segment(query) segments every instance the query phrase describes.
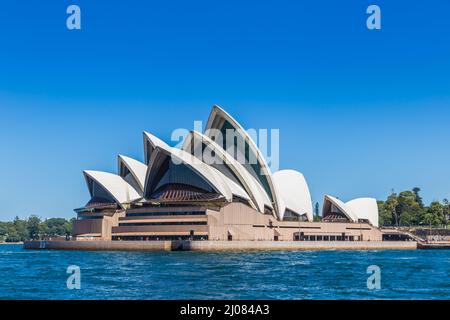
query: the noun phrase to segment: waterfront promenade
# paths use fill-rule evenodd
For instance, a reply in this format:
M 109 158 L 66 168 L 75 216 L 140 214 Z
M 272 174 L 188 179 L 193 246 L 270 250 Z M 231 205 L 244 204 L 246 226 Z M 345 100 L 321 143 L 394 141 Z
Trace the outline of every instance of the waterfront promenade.
M 386 241 L 372 242 L 365 241 L 355 242 L 341 242 L 319 241 L 315 242 L 289 241 L 282 241 L 278 242 L 274 241 L 29 241 L 24 243 L 24 249 L 41 250 L 74 250 L 97 251 L 203 251 L 208 252 L 213 251 L 308 251 L 331 250 L 413 250 L 418 249 L 417 242 L 412 241 L 406 242 L 390 242 Z

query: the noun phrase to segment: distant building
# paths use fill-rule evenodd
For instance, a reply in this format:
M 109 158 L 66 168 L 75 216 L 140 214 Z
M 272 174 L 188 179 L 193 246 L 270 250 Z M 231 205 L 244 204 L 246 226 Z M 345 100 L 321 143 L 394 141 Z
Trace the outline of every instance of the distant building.
M 84 207 L 76 210 L 78 217 L 74 224 L 73 235 L 79 240 L 95 239 L 124 241 L 131 240 L 176 240 L 180 239 L 232 241 L 236 240 L 307 241 L 382 241 L 382 235 L 378 227 L 378 209 L 375 199 L 358 199 L 345 203 L 331 196 L 324 197 L 323 222 L 313 222 L 313 209 L 309 189 L 303 174 L 293 170 L 282 170 L 272 174 L 264 158 L 254 142 L 238 122 L 222 109 L 214 105 L 204 133 L 192 131 L 181 148 L 173 148 L 150 133 L 144 132 L 144 154 L 145 164 L 122 155 L 118 156 L 118 174 L 93 171 L 83 171 L 91 198 Z M 220 161 L 205 161 L 204 153 Z M 221 133 L 222 139 L 217 139 L 217 132 Z

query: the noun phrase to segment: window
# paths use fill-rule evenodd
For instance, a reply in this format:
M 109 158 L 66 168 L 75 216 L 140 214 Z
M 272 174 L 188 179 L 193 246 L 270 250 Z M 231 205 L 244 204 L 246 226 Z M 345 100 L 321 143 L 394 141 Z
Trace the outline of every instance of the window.
M 207 225 L 207 224 L 206 220 L 205 222 L 152 222 L 132 223 L 121 223 L 120 222 L 119 227 L 124 227 L 143 226 L 179 226 L 183 225 L 194 226 L 200 226 Z
M 195 211 L 175 212 L 170 211 L 166 212 L 139 212 L 127 213 L 126 216 L 129 217 L 145 217 L 150 216 L 148 217 L 157 216 L 202 216 L 206 215 L 206 211 Z
M 273 196 L 270 188 L 269 183 L 267 178 L 262 172 L 261 164 L 257 160 L 257 155 L 252 151 L 248 142 L 245 135 L 241 134 L 239 130 L 232 125 L 229 121 L 224 121 L 224 122 L 220 130 L 222 134 L 223 138 L 223 148 L 234 158 L 240 162 L 245 159 L 245 163 L 240 163 L 259 181 L 261 185 L 267 193 L 271 201 L 273 201 Z M 228 137 L 233 139 L 232 143 L 227 141 Z M 246 157 L 243 159 L 239 159 L 244 155 Z M 230 149 L 227 149 L 227 146 L 230 146 Z
M 191 186 L 195 187 L 206 192 L 214 192 L 211 186 L 200 176 L 189 167 L 183 164 L 175 164 L 170 161 L 169 165 L 167 170 L 162 177 L 155 186 L 154 190 L 157 190 L 165 185 L 170 185 L 175 184 Z
M 137 193 L 141 193 L 141 189 L 139 185 L 139 184 L 135 178 L 132 174 L 132 173 L 128 171 L 128 172 L 124 177 L 123 175 L 124 180 L 130 184 Z
M 93 181 L 92 194 L 92 198 L 99 199 L 103 200 L 105 204 L 106 203 L 116 203 L 116 200 L 112 197 L 110 193 L 105 190 L 102 186 L 95 181 Z
M 83 217 L 78 217 L 78 220 L 99 220 L 103 219 L 103 216 L 81 216 Z
M 181 241 L 190 241 L 188 240 L 197 241 L 205 241 L 209 239 L 209 237 L 207 236 L 201 236 L 197 235 L 193 236 L 188 235 L 184 236 L 171 235 L 161 236 L 149 236 L 144 235 L 140 236 L 114 236 L 112 237 L 112 241 Z

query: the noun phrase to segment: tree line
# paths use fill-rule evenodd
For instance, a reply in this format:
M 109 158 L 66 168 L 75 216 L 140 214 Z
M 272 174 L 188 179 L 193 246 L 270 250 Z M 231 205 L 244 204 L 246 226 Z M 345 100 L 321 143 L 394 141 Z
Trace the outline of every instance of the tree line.
M 11 222 L 0 222 L 0 242 L 21 242 L 29 240 L 34 240 L 52 237 L 64 237 L 71 234 L 73 222 L 76 219 L 67 220 L 63 218 L 54 218 L 42 220 L 37 216 L 33 215 L 26 220 L 22 220 L 17 217 Z
M 428 206 L 424 204 L 423 200 L 420 194 L 421 189 L 416 187 L 411 190 L 404 191 L 397 194 L 393 190 L 385 201 L 378 201 L 380 220 L 380 226 L 429 226 L 447 228 L 450 217 L 450 203 L 448 199 L 444 199 L 442 202 L 438 201 L 431 202 Z

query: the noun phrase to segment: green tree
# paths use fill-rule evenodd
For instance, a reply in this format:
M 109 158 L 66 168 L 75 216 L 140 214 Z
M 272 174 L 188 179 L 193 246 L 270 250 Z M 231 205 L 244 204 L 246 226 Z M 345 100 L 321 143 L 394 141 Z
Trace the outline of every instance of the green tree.
M 22 239 L 19 235 L 15 227 L 14 223 L 8 222 L 7 225 L 7 237 L 5 241 L 8 242 L 18 242 L 22 241 Z
M 15 231 L 15 234 L 17 234 L 18 240 L 14 241 L 15 242 L 20 241 L 24 241 L 28 239 L 27 221 L 19 219 L 20 218 L 16 216 L 13 222 L 14 227 Z
M 445 224 L 444 219 L 445 221 L 444 214 L 444 207 L 440 202 L 436 201 L 435 201 L 430 204 L 431 205 L 427 208 L 424 221 L 425 222 L 429 225 L 431 224 L 431 225 L 436 227 L 441 226 Z
M 416 200 L 416 201 L 422 209 L 423 207 L 424 209 L 424 205 L 423 200 L 419 193 L 420 193 L 421 189 L 417 187 L 413 188 L 412 190 L 415 196 Z
M 8 236 L 8 224 L 5 222 L 0 222 L 0 242 L 5 242 Z
M 71 231 L 71 223 L 65 219 L 61 218 L 50 218 L 52 219 L 45 220 L 41 225 L 41 232 L 45 235 L 51 237 L 60 236 L 64 236 L 69 233 L 70 235 Z
M 40 238 L 42 234 L 41 231 L 42 231 L 41 222 L 40 218 L 34 215 L 32 215 L 28 220 L 28 238 L 34 240 L 36 240 Z
M 399 194 L 398 199 L 398 204 L 396 208 L 396 212 L 399 220 L 400 225 L 408 226 L 415 225 L 419 224 L 423 218 L 425 212 L 418 202 L 415 193 L 412 191 L 404 191 Z
M 391 211 L 385 201 L 378 201 L 379 215 L 379 222 L 381 226 L 389 226 L 393 225 L 393 221 L 392 210 Z
M 443 205 L 444 223 L 446 229 L 448 227 L 448 223 L 450 219 L 450 203 L 448 199 L 444 199 L 443 201 Z
M 316 202 L 314 211 L 315 215 L 315 216 L 319 216 L 319 204 L 320 203 Z
M 390 225 L 393 225 L 398 226 L 399 224 L 399 218 L 397 210 L 398 203 L 398 199 L 397 195 L 393 190 L 391 193 L 384 204 L 385 216 L 387 220 L 388 218 L 389 212 L 391 216 L 391 221 Z

